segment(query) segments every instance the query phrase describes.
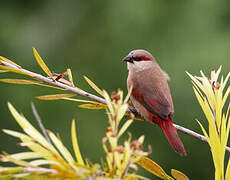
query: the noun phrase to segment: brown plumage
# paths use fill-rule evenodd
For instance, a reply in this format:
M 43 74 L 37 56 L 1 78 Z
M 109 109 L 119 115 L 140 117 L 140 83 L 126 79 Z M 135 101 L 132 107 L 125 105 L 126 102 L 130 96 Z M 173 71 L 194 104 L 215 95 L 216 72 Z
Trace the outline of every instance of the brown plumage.
M 157 63 L 154 57 L 148 52 L 144 50 L 133 50 L 122 60 L 128 62 L 128 67 L 129 73 L 127 81 L 127 85 L 128 89 L 133 88 L 130 98 L 134 106 L 144 119 L 148 120 L 157 124 L 163 131 L 167 138 L 169 142 L 176 152 L 185 157 L 186 152 L 182 143 L 172 122 L 172 118 L 174 113 L 174 109 L 170 91 L 169 87 L 167 82 L 169 78 L 167 74 L 163 71 Z

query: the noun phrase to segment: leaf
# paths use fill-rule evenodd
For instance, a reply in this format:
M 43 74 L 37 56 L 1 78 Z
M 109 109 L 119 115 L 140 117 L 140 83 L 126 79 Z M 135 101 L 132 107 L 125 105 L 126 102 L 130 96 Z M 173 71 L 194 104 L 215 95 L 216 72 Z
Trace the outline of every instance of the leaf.
M 41 82 L 31 80 L 19 79 L 0 79 L 1 82 L 9 83 L 16 84 L 38 84 Z
M 68 68 L 67 71 L 68 76 L 69 80 L 73 86 L 73 81 L 71 69 Z
M 22 139 L 27 139 L 25 140 L 30 141 L 31 139 L 31 137 L 30 137 L 25 134 L 19 132 L 6 129 L 3 129 L 3 132 L 9 135 Z
M 15 108 L 9 103 L 8 102 L 8 107 L 11 113 L 17 122 L 26 133 L 33 138 L 38 142 L 44 147 L 48 148 L 54 152 L 57 152 L 53 146 L 41 135 L 39 131 L 37 131 L 23 115 L 19 114 Z
M 106 109 L 107 107 L 107 105 L 99 103 L 95 104 L 83 104 L 79 105 L 80 108 L 91 109 Z
M 118 138 L 124 133 L 131 124 L 133 121 L 132 119 L 128 120 L 127 120 L 121 128 L 118 134 Z
M 128 104 L 122 104 L 119 109 L 118 108 L 116 120 L 119 121 L 122 119 L 126 112 L 128 108 Z
M 230 160 L 228 160 L 226 171 L 225 178 L 226 180 L 229 179 L 230 179 Z
M 17 153 L 10 155 L 11 157 L 17 160 L 34 159 L 37 158 L 41 158 L 42 156 L 43 155 L 33 152 L 20 152 L 22 153 Z M 7 158 L 6 158 L 4 159 L 5 156 L 8 157 L 7 156 L 7 155 L 3 156 L 2 158 L 1 156 L 1 161 L 3 162 L 7 161 Z
M 93 104 L 98 104 L 98 102 L 94 101 L 86 100 L 82 99 L 78 99 L 72 98 L 64 97 L 61 99 L 68 100 L 77 102 L 81 102 Z
M 19 68 L 23 68 L 22 67 L 10 60 L 4 57 L 0 56 L 0 63 L 1 61 L 4 65 L 4 61 L 15 66 Z
M 124 103 L 127 103 L 129 99 L 133 89 L 133 87 L 132 85 L 128 92 L 127 96 L 125 98 Z
M 33 48 L 33 52 L 36 60 L 42 69 L 48 76 L 54 80 L 54 79 L 51 72 L 48 67 L 47 67 L 45 63 L 40 56 L 35 48 Z
M 64 90 L 60 88 L 55 86 L 51 86 L 43 83 L 43 82 L 31 80 L 21 79 L 0 79 L 0 82 L 15 84 L 30 85 L 37 85 L 45 87 L 53 88 L 61 90 Z
M 34 160 L 30 162 L 31 165 L 38 166 L 46 165 L 50 165 L 55 164 L 53 165 L 58 165 L 60 164 L 56 161 L 47 160 L 41 159 L 36 159 L 38 160 Z
M 5 157 L 3 158 L 7 160 L 6 161 L 12 162 L 20 166 L 31 167 L 35 167 L 35 168 L 38 166 L 31 165 L 31 164 L 27 162 L 22 160 L 18 160 L 14 158 L 10 155 L 6 154 L 2 155 Z
M 161 167 L 156 163 L 150 159 L 144 156 L 136 163 L 138 164 L 145 169 L 156 176 L 163 179 L 168 180 L 166 179 L 173 180 L 173 178 L 169 177 Z
M 85 76 L 83 76 L 87 82 L 96 92 L 102 96 L 104 96 L 104 94 L 102 90 L 94 83 L 88 78 Z
M 179 171 L 174 169 L 171 169 L 171 173 L 173 177 L 177 180 L 189 180 L 189 179 L 186 175 Z
M 0 70 L 0 73 L 10 72 L 8 70 Z
M 44 100 L 59 100 L 65 98 L 76 96 L 76 94 L 55 94 L 51 95 L 46 95 L 40 96 L 36 96 L 37 99 Z
M 26 76 L 34 77 L 32 75 L 23 71 L 19 69 L 12 68 L 4 65 L 0 65 L 0 69 L 6 70 L 12 72 L 14 72 L 19 74 L 28 75 Z
M 72 164 L 74 162 L 73 158 L 71 154 L 68 150 L 63 144 L 62 141 L 59 140 L 55 134 L 50 131 L 48 131 L 48 134 L 53 143 L 57 148 L 62 155 L 68 162 L 68 163 Z
M 75 155 L 78 163 L 82 165 L 84 165 L 84 162 L 81 155 L 79 147 L 77 138 L 76 129 L 75 120 L 72 120 L 71 135 L 72 139 L 72 143 Z
M 3 167 L 5 168 L 1 167 L 0 166 L 0 171 L 1 177 L 0 175 L 1 179 L 0 177 L 1 180 L 8 180 L 13 178 L 6 178 L 4 179 L 3 174 L 5 174 L 7 176 L 11 175 L 9 174 L 19 173 L 25 169 L 22 167 Z
M 115 113 L 114 108 L 111 101 L 110 97 L 106 91 L 104 90 L 103 92 L 105 100 L 106 100 L 106 103 L 111 114 L 114 115 Z

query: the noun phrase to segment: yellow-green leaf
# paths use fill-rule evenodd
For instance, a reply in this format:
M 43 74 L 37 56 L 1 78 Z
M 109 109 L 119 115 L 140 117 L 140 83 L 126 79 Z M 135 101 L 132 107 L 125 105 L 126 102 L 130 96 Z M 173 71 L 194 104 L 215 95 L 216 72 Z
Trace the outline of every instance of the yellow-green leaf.
M 0 70 L 0 73 L 10 72 L 8 70 Z
M 168 179 L 173 180 L 173 178 L 169 177 L 163 169 L 156 163 L 150 159 L 146 157 L 143 156 L 137 163 L 138 164 L 151 173 L 158 177 L 166 180 Z
M 230 179 L 230 160 L 228 160 L 227 169 L 226 167 L 226 172 L 225 177 L 227 179 L 225 180 Z
M 3 129 L 3 132 L 9 135 L 22 139 L 22 140 L 25 139 L 28 141 L 32 140 L 31 139 L 31 137 L 30 137 L 25 134 L 19 132 L 6 129 Z
M 9 155 L 11 156 L 11 157 L 17 160 L 22 160 L 31 159 L 42 158 L 42 155 L 38 153 L 32 152 L 20 152 L 22 153 L 17 153 Z M 8 161 L 8 159 L 3 157 L 7 157 L 7 155 L 1 157 L 1 161 L 4 162 Z
M 88 103 L 93 104 L 98 104 L 98 102 L 94 101 L 86 100 L 82 99 L 78 99 L 66 97 L 63 97 L 62 99 L 71 101 L 80 102 Z
M 31 165 L 31 164 L 27 162 L 22 160 L 18 160 L 5 153 L 3 156 L 5 157 L 3 158 L 7 160 L 5 161 L 14 162 L 12 163 L 16 164 L 20 166 L 31 167 L 35 167 L 35 168 L 38 166 Z
M 77 162 L 82 165 L 84 165 L 84 162 L 81 155 L 79 147 L 77 138 L 76 129 L 75 120 L 72 120 L 71 134 L 72 138 L 72 143 L 76 158 L 77 158 Z
M 9 83 L 16 84 L 41 84 L 41 82 L 31 80 L 21 79 L 0 79 L 1 82 Z
M 44 84 L 43 82 L 31 80 L 21 79 L 0 79 L 0 82 L 15 84 L 30 85 L 37 85 L 45 87 L 53 88 L 61 90 L 64 90 L 60 88 L 55 86 L 51 86 L 47 84 Z
M 40 143 L 43 147 L 46 147 L 50 149 L 55 152 L 56 152 L 56 151 L 52 145 L 53 144 L 51 144 L 45 139 L 46 138 L 42 136 L 40 132 L 35 129 L 31 124 L 23 115 L 18 113 L 16 109 L 9 103 L 8 102 L 8 107 L 11 113 L 17 122 L 26 133 L 27 134 L 33 138 L 37 140 L 36 141 Z
M 133 121 L 132 119 L 128 120 L 127 120 L 121 128 L 118 134 L 118 137 L 120 137 L 127 129 L 131 124 Z
M 32 77 L 34 77 L 32 75 L 23 71 L 19 69 L 15 69 L 4 65 L 0 65 L 0 69 L 6 70 L 12 72 L 14 72 L 20 74 L 26 75 Z
M 22 172 L 24 169 L 23 167 L 0 167 L 0 171 L 1 177 L 0 179 L 3 180 L 7 180 L 12 179 L 9 175 L 13 174 L 16 173 L 14 174 Z M 4 173 L 7 177 L 4 179 L 3 175 Z
M 114 112 L 115 114 L 114 108 L 111 101 L 110 97 L 106 91 L 104 89 L 103 94 L 105 95 L 103 95 L 106 101 L 106 103 L 111 114 L 114 115 Z
M 47 75 L 54 80 L 51 72 L 45 63 L 40 56 L 35 48 L 33 48 L 33 52 L 36 60 L 40 66 Z
M 99 103 L 95 104 L 83 104 L 79 105 L 80 108 L 91 109 L 104 109 L 108 106 L 107 105 Z
M 174 169 L 171 169 L 171 173 L 173 177 L 177 180 L 189 180 L 189 179 L 186 175 L 179 171 Z
M 72 164 L 74 161 L 74 160 L 71 154 L 68 150 L 63 144 L 61 140 L 58 138 L 57 137 L 55 134 L 50 131 L 48 131 L 48 134 L 53 143 L 57 148 L 62 155 L 66 160 L 67 162 L 68 160 L 68 164 L 69 162 L 71 166 Z
M 9 63 L 10 64 L 11 64 L 19 68 L 20 68 L 22 67 L 12 61 L 4 57 L 0 56 L 0 63 L 1 61 L 4 65 L 4 61 Z
M 76 96 L 75 94 L 55 94 L 51 95 L 46 95 L 40 96 L 36 96 L 37 99 L 44 100 L 59 100 L 65 98 Z
M 69 81 L 72 83 L 73 86 L 73 81 L 71 69 L 68 68 L 67 71 Z
M 104 94 L 102 90 L 93 82 L 88 78 L 85 76 L 83 76 L 87 82 L 96 92 L 102 96 L 104 96 Z

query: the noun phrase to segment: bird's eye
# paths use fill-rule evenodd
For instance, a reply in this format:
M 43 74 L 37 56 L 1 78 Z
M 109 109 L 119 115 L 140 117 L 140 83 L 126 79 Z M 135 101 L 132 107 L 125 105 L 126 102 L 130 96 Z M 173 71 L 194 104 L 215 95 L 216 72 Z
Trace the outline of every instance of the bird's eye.
M 136 57 L 137 62 L 138 61 L 141 61 L 142 59 L 142 57 Z

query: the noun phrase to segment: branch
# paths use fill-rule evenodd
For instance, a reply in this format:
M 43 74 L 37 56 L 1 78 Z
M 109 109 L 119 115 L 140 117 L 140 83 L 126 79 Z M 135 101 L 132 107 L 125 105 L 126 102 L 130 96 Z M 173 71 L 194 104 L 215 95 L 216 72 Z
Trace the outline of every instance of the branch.
M 22 68 L 20 67 L 18 67 L 10 63 L 4 61 L 4 65 L 3 63 L 0 63 L 0 65 L 15 69 L 17 70 L 28 74 L 34 78 L 47 83 L 54 86 L 61 88 L 79 95 L 96 101 L 103 104 L 107 104 L 106 103 L 105 99 L 89 93 L 85 91 L 66 85 L 57 81 L 55 81 L 49 78 Z M 179 131 L 183 133 L 193 137 L 199 140 L 207 143 L 207 141 L 206 137 L 191 130 L 178 125 L 174 124 L 174 127 Z M 135 108 L 131 107 L 128 109 L 137 116 L 141 117 L 140 116 L 140 115 L 136 110 Z M 230 147 L 226 147 L 226 151 L 230 152 Z
M 41 119 L 37 111 L 33 102 L 32 101 L 31 105 L 33 113 L 37 122 L 39 126 L 42 131 L 42 132 L 46 139 L 50 144 L 52 144 L 50 139 L 43 124 Z

